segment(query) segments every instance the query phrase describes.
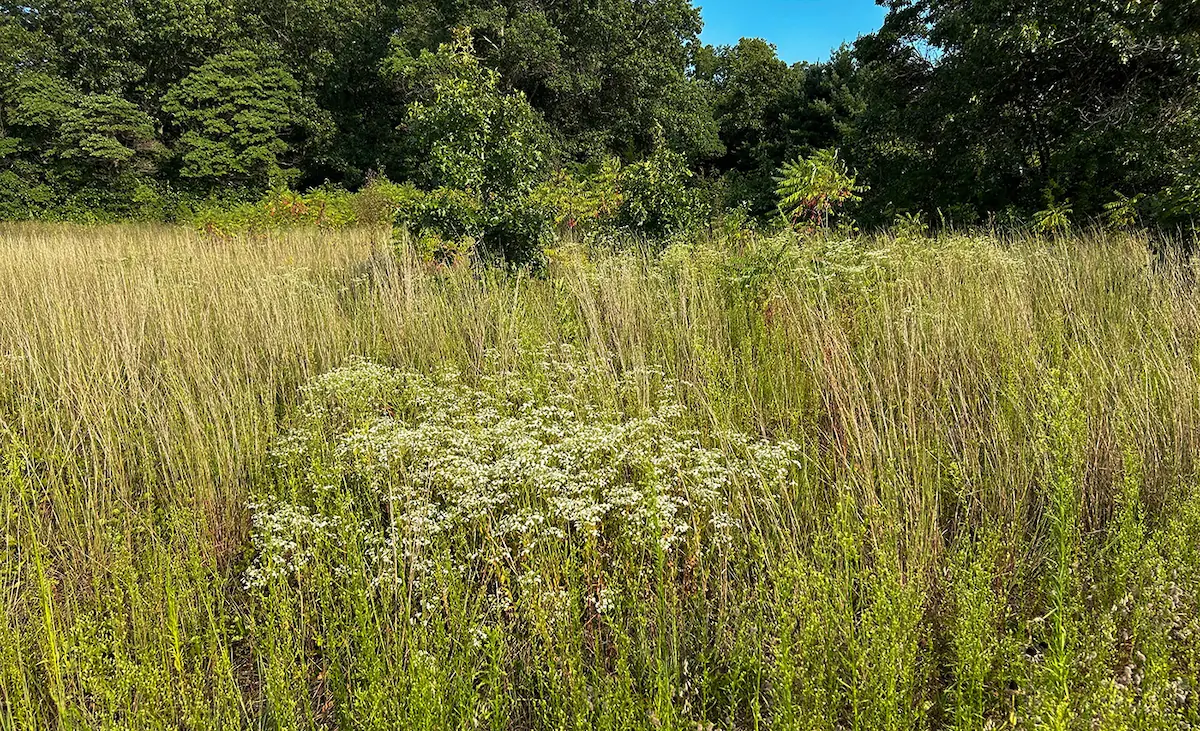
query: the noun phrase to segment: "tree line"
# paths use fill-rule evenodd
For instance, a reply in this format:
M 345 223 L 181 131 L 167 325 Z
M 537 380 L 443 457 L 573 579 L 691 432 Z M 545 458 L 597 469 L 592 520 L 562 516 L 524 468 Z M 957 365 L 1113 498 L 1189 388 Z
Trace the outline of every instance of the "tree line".
M 952 225 L 1028 220 L 1040 210 L 1081 219 L 1109 213 L 1164 226 L 1190 225 L 1200 206 L 1200 3 L 1196 0 L 881 0 L 889 9 L 882 29 L 834 52 L 827 62 L 787 64 L 761 39 L 718 48 L 700 42 L 701 16 L 689 0 L 29 0 L 0 4 L 0 217 L 171 217 L 195 201 L 245 201 L 282 188 L 301 190 L 327 185 L 356 190 L 376 178 L 410 182 L 425 193 L 407 215 L 442 232 L 463 224 L 497 240 L 521 227 L 532 205 L 554 198 L 559 226 L 606 211 L 606 185 L 622 190 L 611 214 L 627 227 L 655 234 L 683 226 L 698 211 L 742 211 L 753 218 L 775 215 L 778 171 L 793 160 L 833 149 L 863 184 L 853 215 L 863 225 L 884 225 L 906 214 Z

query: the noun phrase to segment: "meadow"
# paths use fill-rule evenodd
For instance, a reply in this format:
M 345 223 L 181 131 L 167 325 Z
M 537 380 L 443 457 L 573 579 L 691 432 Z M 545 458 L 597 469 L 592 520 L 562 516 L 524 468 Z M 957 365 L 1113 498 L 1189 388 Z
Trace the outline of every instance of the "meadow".
M 385 229 L 305 230 L 217 238 L 177 226 L 0 225 L 0 729 L 1182 729 L 1200 725 L 1200 299 L 1193 262 L 1156 254 L 1140 234 L 1096 232 L 1046 238 L 985 234 L 759 237 L 739 232 L 673 245 L 660 253 L 611 251 L 563 242 L 540 273 L 428 264 Z

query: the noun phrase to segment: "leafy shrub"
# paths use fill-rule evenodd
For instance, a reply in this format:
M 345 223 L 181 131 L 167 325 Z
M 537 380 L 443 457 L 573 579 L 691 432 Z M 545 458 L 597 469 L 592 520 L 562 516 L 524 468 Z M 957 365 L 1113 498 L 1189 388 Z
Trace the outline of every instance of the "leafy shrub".
M 466 257 L 504 262 L 521 265 L 538 263 L 553 234 L 551 227 L 551 212 L 532 198 L 489 207 L 466 191 L 454 188 L 438 188 L 428 192 L 416 191 L 397 208 L 396 222 L 404 227 L 416 242 L 418 249 L 427 260 L 444 264 Z
M 397 219 L 409 227 L 414 235 L 436 235 L 446 240 L 478 239 L 484 227 L 483 214 L 479 200 L 465 191 L 454 188 L 438 188 L 428 192 L 419 191 L 403 202 L 397 211 Z
M 188 198 L 168 185 L 130 173 L 117 175 L 103 184 L 78 185 L 75 181 L 63 179 L 38 166 L 22 161 L 15 161 L 8 170 L 0 170 L 0 220 L 32 220 L 63 221 L 85 224 L 120 221 L 174 221 L 188 217 L 190 202 Z
M 849 203 L 857 202 L 862 199 L 858 194 L 867 190 L 866 186 L 859 185 L 855 174 L 850 172 L 835 150 L 823 149 L 806 158 L 799 158 L 784 164 L 776 177 L 776 189 L 780 210 L 793 226 L 812 224 L 821 228 L 828 227 L 831 220 Z
M 265 210 L 268 217 L 272 222 L 277 222 L 279 227 L 310 226 L 333 228 L 341 228 L 357 222 L 354 211 L 350 204 L 351 196 L 344 191 L 333 189 L 317 189 L 302 195 L 286 191 L 272 194 L 265 199 Z
M 723 242 L 728 246 L 743 247 L 752 242 L 759 230 L 758 221 L 751 215 L 749 202 L 741 202 L 736 207 L 724 209 L 716 209 L 710 223 L 710 235 L 713 239 Z
M 660 144 L 653 154 L 645 160 L 625 167 L 620 173 L 619 182 L 622 197 L 616 223 L 630 233 L 640 234 L 661 240 L 671 234 L 687 230 L 703 217 L 700 197 L 692 184 L 693 175 L 684 157 Z
M 534 198 L 529 197 L 509 202 L 499 209 L 493 208 L 489 213 L 482 240 L 486 246 L 485 253 L 490 258 L 514 264 L 540 264 L 546 247 L 551 244 L 554 234 L 550 210 L 539 204 Z
M 1200 216 L 1200 185 L 1191 180 L 1168 186 L 1147 197 L 1145 203 L 1151 217 L 1161 225 L 1191 227 Z
M 548 218 L 538 223 L 535 212 L 541 209 L 531 198 L 543 171 L 546 142 L 540 120 L 523 95 L 502 93 L 497 72 L 483 66 L 472 51 L 469 32 L 459 31 L 452 44 L 442 45 L 435 54 L 425 51 L 416 60 L 401 54 L 392 58 L 388 68 L 394 76 L 414 89 L 417 100 L 408 106 L 404 126 L 418 161 L 417 181 L 428 193 L 423 200 L 398 212 L 396 221 L 419 238 L 434 236 L 447 240 L 474 238 L 481 256 L 519 265 L 537 262 L 549 231 Z
M 452 188 L 438 188 L 429 192 L 418 191 L 400 203 L 395 216 L 396 222 L 404 227 L 412 237 L 418 251 L 426 260 L 441 264 L 449 264 L 475 255 L 476 245 L 484 227 L 479 201 L 464 191 Z
M 893 232 L 898 240 L 918 240 L 928 237 L 930 229 L 926 216 L 922 213 L 914 213 L 910 212 L 895 216 L 893 227 Z
M 37 167 L 31 164 L 18 162 L 9 169 L 0 171 L 0 220 L 15 220 L 41 218 L 55 207 L 58 197 L 52 187 L 42 180 Z
M 559 231 L 563 233 L 571 231 L 588 232 L 612 225 L 624 202 L 624 194 L 621 189 L 622 163 L 616 158 L 611 157 L 605 159 L 594 172 L 576 176 L 565 170 L 558 170 L 534 191 L 534 199 L 549 210 Z
M 1051 196 L 1047 201 L 1047 207 L 1034 215 L 1034 228 L 1040 233 L 1054 235 L 1060 234 L 1070 229 L 1073 209 L 1068 200 L 1058 204 Z
M 354 194 L 335 188 L 319 188 L 304 194 L 286 190 L 277 190 L 252 203 L 231 203 L 211 202 L 191 216 L 191 222 L 199 228 L 215 235 L 231 235 L 236 233 L 307 227 L 338 229 L 361 224 L 370 225 L 372 221 L 361 221 L 358 212 L 361 206 L 355 202 L 360 194 Z M 398 189 L 403 186 L 391 186 Z M 378 195 L 373 192 L 367 195 Z
M 577 176 L 560 170 L 538 188 L 533 197 L 535 203 L 548 209 L 560 232 L 599 233 L 633 235 L 664 243 L 669 236 L 693 229 L 703 218 L 704 207 L 685 158 L 669 149 L 661 140 L 655 152 L 645 160 L 624 166 L 615 158 L 606 159 L 591 171 Z
M 364 187 L 351 197 L 350 205 L 359 224 L 371 226 L 392 225 L 398 212 L 421 193 L 411 184 L 396 184 L 381 176 L 372 176 Z
M 1118 229 L 1126 229 L 1135 226 L 1138 221 L 1138 206 L 1145 197 L 1142 193 L 1131 197 L 1118 193 L 1116 199 L 1104 206 L 1106 224 L 1111 228 Z

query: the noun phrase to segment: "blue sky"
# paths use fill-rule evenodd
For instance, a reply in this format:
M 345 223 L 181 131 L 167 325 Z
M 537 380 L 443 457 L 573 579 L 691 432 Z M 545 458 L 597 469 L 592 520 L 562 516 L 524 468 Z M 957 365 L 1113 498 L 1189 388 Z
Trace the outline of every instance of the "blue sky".
M 853 41 L 860 35 L 877 30 L 882 24 L 886 11 L 872 0 L 693 0 L 701 9 L 705 24 L 702 40 L 715 45 L 735 44 L 741 37 L 760 37 L 777 46 L 781 58 L 787 62 L 824 60 L 844 41 Z

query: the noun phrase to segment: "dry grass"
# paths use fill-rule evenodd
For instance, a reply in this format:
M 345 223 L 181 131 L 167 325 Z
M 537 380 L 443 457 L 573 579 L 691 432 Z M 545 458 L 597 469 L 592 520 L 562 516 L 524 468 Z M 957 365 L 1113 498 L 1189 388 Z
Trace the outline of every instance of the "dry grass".
M 1057 245 L 967 237 L 794 246 L 776 253 L 766 241 L 732 254 L 718 247 L 672 248 L 660 259 L 569 251 L 540 276 L 438 270 L 389 251 L 386 232 L 301 232 L 219 242 L 177 227 L 0 227 L 0 436 L 10 462 L 0 493 L 5 542 L 0 574 L 0 728 L 176 728 L 369 726 L 370 708 L 404 726 L 552 727 L 570 721 L 609 727 L 904 727 L 1082 727 L 1083 719 L 1118 729 L 1126 718 L 1156 729 L 1200 723 L 1200 642 L 1195 617 L 1200 586 L 1195 460 L 1200 446 L 1200 297 L 1186 267 L 1154 264 L 1139 238 L 1084 237 Z M 631 378 L 650 399 L 650 370 L 678 381 L 687 413 L 679 427 L 797 442 L 806 456 L 789 494 L 762 494 L 749 479 L 729 497 L 746 539 L 695 606 L 672 593 L 657 595 L 669 613 L 627 606 L 624 627 L 642 626 L 626 660 L 602 667 L 579 654 L 571 695 L 559 696 L 502 650 L 492 658 L 507 678 L 488 714 L 461 699 L 484 693 L 482 681 L 446 676 L 415 689 L 394 674 L 348 682 L 335 653 L 315 650 L 317 634 L 363 650 L 284 587 L 259 597 L 240 588 L 248 561 L 248 496 L 276 484 L 266 448 L 298 405 L 301 385 L 357 356 L 427 374 L 448 367 L 473 380 L 501 369 L 537 373 L 543 347 L 566 343 L 598 374 L 597 394 Z M 451 666 L 459 649 L 420 646 Z

